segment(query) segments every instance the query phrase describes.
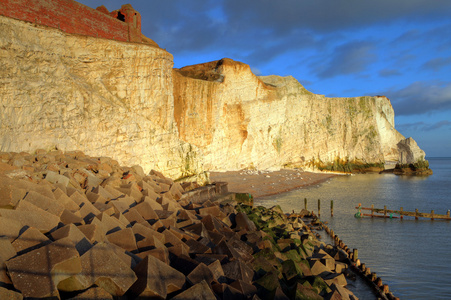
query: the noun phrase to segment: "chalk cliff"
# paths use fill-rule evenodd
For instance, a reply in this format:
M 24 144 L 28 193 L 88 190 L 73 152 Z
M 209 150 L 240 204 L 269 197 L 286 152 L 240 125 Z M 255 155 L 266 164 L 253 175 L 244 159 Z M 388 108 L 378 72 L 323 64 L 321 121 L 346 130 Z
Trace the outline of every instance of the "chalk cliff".
M 416 147 L 411 158 L 415 161 L 424 159 L 424 152 L 413 143 L 398 143 L 405 139 L 394 127 L 394 111 L 387 97 L 329 98 L 311 93 L 292 77 L 281 78 L 276 76 L 258 77 L 253 74 L 248 65 L 228 59 L 173 70 L 173 56 L 155 44 L 132 43 L 65 33 L 61 30 L 0 16 L 0 151 L 32 151 L 40 149 L 80 150 L 92 156 L 115 156 L 122 165 L 140 164 L 146 171 L 155 168 L 174 178 L 200 174 L 206 170 L 230 170 L 246 168 L 268 169 L 289 166 L 336 169 L 340 166 L 346 166 L 343 170 L 358 165 L 368 167 L 400 160 L 401 147 Z

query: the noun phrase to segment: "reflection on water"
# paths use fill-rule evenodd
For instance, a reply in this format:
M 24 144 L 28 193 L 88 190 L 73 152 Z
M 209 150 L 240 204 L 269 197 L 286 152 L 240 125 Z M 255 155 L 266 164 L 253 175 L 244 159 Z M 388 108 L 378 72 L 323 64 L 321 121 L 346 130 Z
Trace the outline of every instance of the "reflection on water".
M 349 247 L 359 249 L 359 258 L 388 284 L 394 295 L 403 299 L 451 299 L 451 222 L 444 220 L 415 219 L 406 217 L 402 219 L 354 218 L 355 207 L 359 202 L 364 207 L 370 207 L 372 203 L 377 208 L 398 209 L 403 206 L 404 211 L 413 211 L 417 208 L 421 212 L 429 212 L 433 210 L 438 214 L 445 214 L 451 207 L 451 159 L 429 159 L 434 175 L 425 177 L 396 176 L 391 174 L 372 174 L 349 176 L 340 176 L 318 186 L 297 190 L 281 195 L 257 199 L 256 205 L 270 206 L 279 204 L 285 212 L 298 211 L 304 207 L 304 198 L 308 199 L 308 209 L 317 212 L 317 200 L 321 198 L 321 220 L 329 222 L 330 226 Z M 330 200 L 334 200 L 334 217 L 330 217 Z

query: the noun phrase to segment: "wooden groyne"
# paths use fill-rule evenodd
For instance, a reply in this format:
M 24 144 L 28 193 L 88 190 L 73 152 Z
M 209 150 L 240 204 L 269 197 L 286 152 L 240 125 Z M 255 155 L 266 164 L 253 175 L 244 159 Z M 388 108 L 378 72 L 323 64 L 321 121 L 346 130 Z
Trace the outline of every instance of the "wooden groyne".
M 351 269 L 365 281 L 373 290 L 378 299 L 391 300 L 399 300 L 399 298 L 394 296 L 390 290 L 388 285 L 383 283 L 382 279 L 374 272 L 371 272 L 370 268 L 363 263 L 361 263 L 358 257 L 358 249 L 350 249 L 327 225 L 323 224 L 323 228 L 324 228 L 326 232 L 334 241 L 335 246 L 346 253 L 348 255 Z
M 383 209 L 378 208 L 374 208 L 373 203 L 370 208 L 364 207 L 363 208 L 360 204 L 354 208 L 359 210 L 358 214 L 360 213 L 361 216 L 364 216 L 380 218 L 399 218 L 403 219 L 404 216 L 408 216 L 413 217 L 416 219 L 423 218 L 428 218 L 432 220 L 436 219 L 451 220 L 449 209 L 446 214 L 436 214 L 434 210 L 431 210 L 431 213 L 426 213 L 420 212 L 416 208 L 414 212 L 404 211 L 402 206 L 399 210 L 389 210 L 385 205 Z M 361 213 L 362 210 L 370 211 L 370 213 Z

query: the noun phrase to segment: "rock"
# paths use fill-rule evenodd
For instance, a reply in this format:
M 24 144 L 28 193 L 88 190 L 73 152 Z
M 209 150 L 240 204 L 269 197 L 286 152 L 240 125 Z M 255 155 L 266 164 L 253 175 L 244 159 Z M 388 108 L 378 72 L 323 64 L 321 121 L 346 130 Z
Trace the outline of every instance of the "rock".
M 69 298 L 66 300 L 113 300 L 113 299 L 112 295 L 105 291 L 103 288 L 99 287 L 91 287 L 85 291 L 79 294 L 78 294 L 74 297 Z
M 126 228 L 114 232 L 109 234 L 106 236 L 109 242 L 113 243 L 127 251 L 131 252 L 137 250 L 137 247 L 134 233 L 132 229 L 133 228 Z
M 190 299 L 207 300 L 216 300 L 216 297 L 210 288 L 208 284 L 204 281 L 202 281 L 183 292 L 179 294 L 173 298 L 171 299 L 178 300 L 186 300 Z
M 74 291 L 83 290 L 95 284 L 114 296 L 122 296 L 134 283 L 137 279 L 135 273 L 131 270 L 130 266 L 123 262 L 115 253 L 108 243 L 98 243 L 84 254 L 80 257 L 81 263 L 81 268 L 79 273 L 65 280 L 60 282 L 58 288 L 63 291 Z
M 64 239 L 71 242 L 77 250 L 81 256 L 92 247 L 91 243 L 81 231 L 73 224 L 69 224 L 51 233 L 51 237 L 55 240 L 59 240 Z
M 68 186 L 70 180 L 68 177 L 64 176 L 52 171 L 47 171 L 45 179 L 49 182 L 53 184 L 61 184 L 66 187 Z
M 14 208 L 17 204 L 26 194 L 26 190 L 17 188 L 14 184 L 14 180 L 7 178 L 0 177 L 0 208 Z
M 5 288 L 0 286 L 0 299 L 11 300 L 22 300 L 23 298 L 22 294 L 19 293 Z
M 253 270 L 240 260 L 234 260 L 222 266 L 225 276 L 226 277 L 233 280 L 241 280 L 248 283 L 251 283 L 254 276 L 254 274 Z
M 52 242 L 52 241 L 48 239 L 45 235 L 35 228 L 30 227 L 25 230 L 12 244 L 12 245 L 17 253 L 21 254 L 29 252 L 38 248 L 46 245 Z
M 215 277 L 213 273 L 204 263 L 200 263 L 187 277 L 187 278 L 192 285 L 194 285 L 203 281 L 205 281 L 210 285 L 215 279 Z
M 17 257 L 11 259 L 6 262 L 7 268 L 15 288 L 21 291 L 24 297 L 44 298 L 45 297 L 58 297 L 59 293 L 57 289 L 58 284 L 71 276 L 77 274 L 82 270 L 80 261 L 80 257 L 74 246 L 69 243 L 63 243 L 55 242 Z
M 235 215 L 236 228 L 239 230 L 244 229 L 248 231 L 253 231 L 257 230 L 257 229 L 254 223 L 250 220 L 249 219 L 247 215 L 241 212 L 240 212 Z
M 22 201 L 27 201 L 48 212 L 58 217 L 60 217 L 63 212 L 65 208 L 59 203 L 56 200 L 52 198 L 47 197 L 34 191 L 29 191 Z
M 16 221 L 21 225 L 21 227 L 27 226 L 36 228 L 42 232 L 42 233 L 46 233 L 56 228 L 60 220 L 59 217 L 45 211 L 29 202 L 25 201 L 21 201 L 15 210 L 0 209 L 0 216 L 4 218 Z
M 10 218 L 2 217 L 2 213 L 1 215 L 2 210 L 0 208 L 0 237 L 7 237 L 11 242 L 13 241 L 20 235 L 21 231 L 26 225 L 25 225 L 18 221 Z
M 136 266 L 134 270 L 138 278 L 135 284 L 131 287 L 131 291 L 136 295 L 140 297 L 159 297 L 164 299 L 171 293 L 182 289 L 185 283 L 185 275 L 183 274 L 152 256 L 148 256 Z

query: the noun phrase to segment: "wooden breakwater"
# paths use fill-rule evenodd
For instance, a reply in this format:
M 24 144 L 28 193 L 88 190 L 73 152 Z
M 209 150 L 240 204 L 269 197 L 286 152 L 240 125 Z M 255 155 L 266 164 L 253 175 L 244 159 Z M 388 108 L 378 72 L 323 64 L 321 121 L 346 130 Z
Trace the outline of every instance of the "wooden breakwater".
M 380 218 L 399 218 L 403 219 L 404 216 L 414 217 L 416 220 L 420 218 L 428 218 L 432 220 L 436 219 L 451 220 L 450 213 L 449 209 L 445 214 L 436 214 L 434 210 L 431 210 L 431 213 L 426 213 L 420 212 L 416 208 L 414 212 L 404 211 L 402 206 L 399 210 L 389 210 L 385 205 L 383 209 L 378 208 L 374 208 L 373 203 L 370 208 L 364 207 L 363 208 L 360 204 L 354 208 L 359 210 L 358 214 L 360 213 L 361 216 L 364 216 Z M 362 210 L 370 211 L 370 213 L 361 213 Z
M 343 251 L 349 256 L 350 266 L 354 272 L 358 275 L 372 288 L 378 299 L 391 300 L 399 300 L 399 298 L 394 296 L 390 290 L 388 284 L 385 284 L 380 277 L 363 263 L 361 263 L 358 257 L 358 250 L 356 249 L 351 250 L 327 225 L 323 224 L 323 227 L 326 232 L 334 241 L 335 246 L 339 249 Z

